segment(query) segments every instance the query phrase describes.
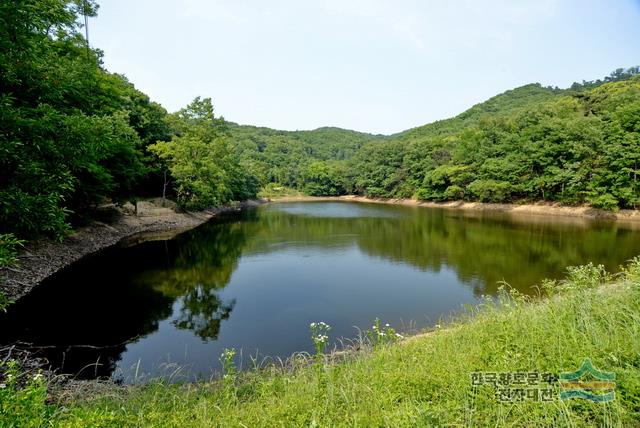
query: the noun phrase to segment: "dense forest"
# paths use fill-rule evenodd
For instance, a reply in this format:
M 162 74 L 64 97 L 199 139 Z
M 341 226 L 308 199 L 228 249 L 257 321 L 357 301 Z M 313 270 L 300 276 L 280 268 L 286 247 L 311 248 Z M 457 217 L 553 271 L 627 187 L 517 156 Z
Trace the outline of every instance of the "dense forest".
M 516 200 L 548 200 L 571 204 L 588 203 L 604 209 L 635 208 L 640 198 L 637 178 L 640 149 L 640 76 L 637 67 L 627 70 L 618 70 L 603 81 L 574 84 L 568 91 L 529 85 L 508 91 L 470 109 L 455 118 L 434 123 L 399 134 L 386 143 L 366 146 L 354 156 L 349 169 L 356 172 L 353 183 L 356 192 L 379 197 L 415 197 L 419 199 L 439 201 L 457 199 L 478 200 L 488 202 L 510 202 Z
M 303 132 L 283 132 L 257 128 L 236 126 L 231 129 L 240 156 L 250 164 L 263 183 L 276 182 L 313 195 L 334 195 L 351 193 L 384 198 L 414 198 L 439 201 L 464 199 L 488 202 L 539 201 L 557 201 L 568 204 L 588 203 L 604 209 L 636 208 L 640 196 L 637 178 L 640 152 L 640 79 L 638 66 L 627 70 L 619 69 L 603 80 L 573 84 L 569 89 L 550 88 L 532 84 L 508 91 L 477 105 L 455 117 L 385 137 L 327 128 Z
M 180 111 L 171 114 L 133 86 L 124 76 L 106 71 L 100 50 L 91 48 L 83 35 L 82 15 L 95 16 L 99 6 L 93 1 L 29 0 L 0 3 L 0 200 L 0 233 L 27 239 L 42 236 L 62 238 L 72 227 L 87 220 L 98 205 L 108 202 L 120 203 L 147 196 L 170 195 L 185 209 L 195 210 L 255 197 L 264 186 L 295 189 L 310 195 L 359 194 L 374 197 L 399 197 L 441 201 L 457 199 L 502 202 L 547 200 L 571 204 L 587 203 L 605 209 L 636 208 L 640 200 L 640 68 L 618 69 L 603 80 L 576 83 L 566 90 L 533 84 L 510 90 L 473 107 L 457 116 L 386 137 L 335 128 L 322 128 L 311 131 L 282 131 L 235 124 L 215 114 L 210 98 L 198 98 Z

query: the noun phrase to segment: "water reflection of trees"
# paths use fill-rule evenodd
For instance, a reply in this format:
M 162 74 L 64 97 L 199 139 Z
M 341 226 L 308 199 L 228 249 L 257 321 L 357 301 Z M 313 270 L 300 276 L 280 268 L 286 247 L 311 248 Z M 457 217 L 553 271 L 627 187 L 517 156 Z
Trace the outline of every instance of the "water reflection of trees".
M 214 223 L 180 236 L 176 240 L 148 242 L 131 248 L 111 249 L 83 260 L 46 281 L 10 308 L 7 314 L 0 313 L 0 345 L 18 341 L 29 343 L 28 347 L 49 360 L 53 367 L 80 377 L 109 376 L 113 373 L 128 343 L 158 330 L 160 322 L 174 315 L 173 323 L 178 328 L 190 330 L 203 339 L 217 339 L 223 321 L 228 319 L 235 304 L 234 300 L 226 301 L 218 295 L 230 280 L 246 240 L 246 226 L 240 226 L 236 220 Z
M 228 319 L 235 304 L 235 299 L 225 302 L 222 301 L 214 290 L 208 290 L 200 286 L 188 291 L 182 299 L 182 304 L 179 314 L 173 323 L 177 328 L 190 330 L 204 340 L 217 338 L 219 334 L 222 321 Z
M 473 288 L 476 294 L 495 294 L 499 282 L 505 280 L 522 291 L 531 292 L 531 286 L 549 276 L 562 275 L 566 267 L 591 261 L 602 263 L 610 270 L 614 270 L 630 256 L 640 252 L 640 242 L 637 238 L 638 233 L 618 224 L 593 225 L 582 221 L 559 220 L 545 217 L 524 218 L 497 214 L 469 214 L 444 210 L 414 209 L 404 207 L 378 206 L 382 210 L 390 210 L 400 214 L 377 217 L 332 217 L 292 216 L 274 209 L 264 210 L 259 229 L 252 238 L 246 251 L 269 252 L 268 244 L 275 239 L 297 245 L 308 243 L 318 246 L 341 244 L 345 246 L 356 244 L 366 254 L 388 260 L 405 263 L 424 270 L 437 272 L 446 267 L 456 272 L 460 280 Z
M 238 262 L 247 238 L 247 229 L 253 214 L 248 214 L 245 223 L 241 223 L 236 217 L 229 217 L 202 227 L 194 231 L 181 235 L 167 247 L 167 264 L 139 272 L 134 280 L 139 286 L 149 287 L 178 302 L 179 308 L 172 323 L 178 328 L 189 330 L 204 340 L 212 340 L 217 338 L 220 331 L 221 322 L 229 318 L 235 304 L 235 300 L 226 301 L 220 297 L 220 292 L 229 282 Z
M 149 334 L 157 330 L 161 321 L 171 315 L 173 299 L 152 289 L 128 286 L 124 272 L 135 268 L 134 258 L 121 256 L 118 252 L 111 250 L 94 257 L 83 260 L 72 267 L 45 281 L 29 294 L 10 307 L 6 314 L 0 313 L 0 344 L 21 342 L 18 346 L 34 351 L 35 356 L 47 359 L 55 369 L 81 377 L 110 376 L 114 371 L 128 342 L 135 338 Z

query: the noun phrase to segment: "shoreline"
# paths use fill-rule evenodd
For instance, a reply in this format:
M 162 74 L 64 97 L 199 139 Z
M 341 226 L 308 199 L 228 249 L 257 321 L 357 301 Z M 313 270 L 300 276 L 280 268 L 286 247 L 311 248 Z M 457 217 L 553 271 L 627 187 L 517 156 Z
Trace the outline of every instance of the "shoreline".
M 179 234 L 204 224 L 219 214 L 258 206 L 266 202 L 265 200 L 249 200 L 234 206 L 224 206 L 196 212 L 178 212 L 169 208 L 157 208 L 152 205 L 148 210 L 133 214 L 130 209 L 118 209 L 115 221 L 109 222 L 94 221 L 90 224 L 79 228 L 59 242 L 48 239 L 43 239 L 29 242 L 18 254 L 18 265 L 0 268 L 0 289 L 6 297 L 14 302 L 26 295 L 36 286 L 49 277 L 84 257 L 118 244 L 131 245 L 157 239 L 169 239 Z
M 120 244 L 129 246 L 156 239 L 169 239 L 181 233 L 201 225 L 219 214 L 270 203 L 339 201 L 396 205 L 441 209 L 472 213 L 502 213 L 521 218 L 534 216 L 540 218 L 595 220 L 614 221 L 640 227 L 640 210 L 620 210 L 616 212 L 607 211 L 587 206 L 565 206 L 558 203 L 542 202 L 527 204 L 504 204 L 460 201 L 442 202 L 421 201 L 414 199 L 394 199 L 374 198 L 352 195 L 341 196 L 287 196 L 245 201 L 236 206 L 226 206 L 195 212 L 177 212 L 173 209 L 154 207 L 135 216 L 130 209 L 118 209 L 118 218 L 110 223 L 95 221 L 90 225 L 79 228 L 61 242 L 45 239 L 29 242 L 20 252 L 18 266 L 0 268 L 0 289 L 8 298 L 14 302 L 30 292 L 34 287 L 47 278 L 84 257 L 115 245 Z
M 422 201 L 414 199 L 394 199 L 374 198 L 352 195 L 326 196 L 322 197 L 306 196 L 287 196 L 271 198 L 267 202 L 277 203 L 281 202 L 328 201 L 342 201 L 399 205 L 442 209 L 477 212 L 490 212 L 532 216 L 565 217 L 626 222 L 640 222 L 640 210 L 630 210 L 608 211 L 583 205 L 579 206 L 569 206 L 548 202 L 541 202 L 526 204 L 512 204 L 457 201 L 443 202 Z

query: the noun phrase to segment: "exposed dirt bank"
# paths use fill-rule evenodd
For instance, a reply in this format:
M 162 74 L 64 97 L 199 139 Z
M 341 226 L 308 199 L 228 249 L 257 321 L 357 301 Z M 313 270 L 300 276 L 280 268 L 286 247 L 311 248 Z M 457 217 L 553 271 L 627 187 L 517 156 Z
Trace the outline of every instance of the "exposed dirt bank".
M 482 212 L 483 211 L 500 212 L 514 214 L 550 216 L 571 217 L 625 221 L 640 222 L 640 210 L 620 210 L 616 212 L 607 211 L 587 206 L 565 206 L 557 203 L 543 202 L 528 204 L 504 204 L 456 201 L 448 202 L 431 202 L 412 199 L 382 199 L 348 195 L 346 196 L 326 197 L 295 196 L 274 198 L 269 201 L 276 202 L 315 201 L 335 201 L 335 200 L 403 205 Z
M 163 207 L 156 201 L 139 202 L 137 215 L 131 205 L 121 208 L 107 207 L 102 212 L 109 212 L 110 221 L 95 221 L 91 225 L 80 228 L 60 242 L 45 240 L 29 242 L 19 256 L 19 263 L 16 267 L 0 268 L 0 289 L 10 300 L 16 300 L 28 293 L 33 287 L 49 276 L 85 256 L 121 242 L 126 245 L 157 239 L 167 239 L 204 223 L 219 213 L 233 211 L 248 207 L 257 206 L 265 201 L 248 201 L 233 207 L 226 206 L 193 213 L 177 212 L 171 207 Z

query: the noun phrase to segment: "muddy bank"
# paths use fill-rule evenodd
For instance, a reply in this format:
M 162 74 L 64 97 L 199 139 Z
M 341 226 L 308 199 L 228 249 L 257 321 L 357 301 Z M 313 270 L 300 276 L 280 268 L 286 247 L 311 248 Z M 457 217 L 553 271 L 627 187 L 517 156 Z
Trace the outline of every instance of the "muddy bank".
M 85 256 L 121 242 L 127 246 L 154 239 L 168 239 L 180 233 L 203 224 L 219 213 L 238 210 L 259 205 L 265 201 L 257 200 L 244 202 L 235 207 L 228 206 L 215 208 L 193 213 L 185 212 L 178 212 L 171 207 L 163 207 L 151 201 L 138 203 L 138 213 L 133 212 L 133 206 L 121 208 L 110 207 L 113 211 L 112 220 L 102 222 L 96 221 L 90 225 L 80 228 L 60 242 L 42 240 L 29 242 L 19 256 L 19 264 L 13 267 L 0 268 L 0 290 L 10 299 L 15 301 L 26 294 L 44 279 Z
M 360 202 L 391 204 L 472 211 L 480 212 L 485 211 L 500 212 L 514 214 L 545 216 L 570 217 L 590 219 L 614 220 L 621 221 L 640 222 L 640 210 L 620 210 L 616 212 L 608 211 L 586 206 L 565 206 L 557 203 L 543 202 L 528 204 L 507 204 L 472 202 L 459 201 L 445 202 L 437 202 L 421 201 L 413 199 L 393 199 L 371 198 L 359 196 L 347 195 L 334 197 L 320 197 L 300 196 L 284 197 L 269 199 L 273 202 L 318 201 L 334 201 L 338 200 Z

